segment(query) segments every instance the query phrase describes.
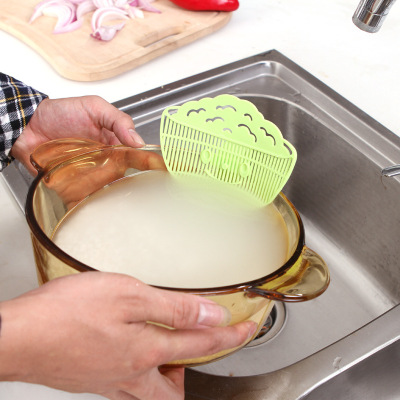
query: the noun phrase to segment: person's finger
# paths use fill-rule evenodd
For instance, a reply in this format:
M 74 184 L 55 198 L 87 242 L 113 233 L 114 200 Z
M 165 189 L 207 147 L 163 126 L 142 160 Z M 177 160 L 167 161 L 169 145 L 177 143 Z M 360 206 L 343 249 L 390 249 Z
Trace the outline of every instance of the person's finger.
M 125 117 L 131 118 L 127 115 L 122 113 L 118 120 L 114 122 L 113 128 L 113 132 L 118 139 L 119 139 L 121 143 L 127 146 L 138 148 L 145 146 L 145 142 L 136 130 L 134 126 L 130 126 L 134 123 L 129 123 Z
M 160 373 L 172 382 L 175 386 L 183 388 L 184 386 L 184 379 L 185 369 L 183 368 L 178 368 L 166 367 L 161 366 L 159 369 Z
M 148 359 L 149 365 L 163 365 L 175 360 L 190 359 L 216 354 L 224 350 L 233 349 L 242 345 L 253 336 L 257 328 L 257 324 L 252 321 L 245 321 L 229 327 L 218 327 L 202 329 L 169 330 L 159 326 L 148 324 L 146 328 L 149 332 L 146 336 L 153 342 L 157 343 L 157 352 L 152 352 L 152 360 Z M 143 344 L 150 347 L 152 343 L 145 343 L 147 339 L 143 339 Z
M 110 131 L 107 129 L 103 128 L 102 130 L 101 137 L 97 140 L 101 140 L 101 142 L 107 145 L 119 145 L 123 144 L 121 142 L 114 133 L 115 132 Z
M 134 123 L 132 119 L 129 115 L 113 106 L 102 99 L 96 99 L 96 101 L 104 101 L 103 110 L 103 117 L 101 123 L 103 128 L 114 133 L 115 135 L 122 144 L 133 147 L 142 147 L 145 143 L 141 136 L 137 133 L 135 127 Z
M 127 300 L 124 304 L 127 319 L 132 318 L 128 322 L 145 321 L 150 321 L 166 325 L 170 327 L 181 329 L 188 328 L 197 328 L 207 326 L 225 326 L 229 324 L 231 317 L 229 310 L 206 298 L 189 294 L 160 289 L 149 286 L 137 280 L 127 280 Z M 146 307 L 141 306 L 146 303 Z

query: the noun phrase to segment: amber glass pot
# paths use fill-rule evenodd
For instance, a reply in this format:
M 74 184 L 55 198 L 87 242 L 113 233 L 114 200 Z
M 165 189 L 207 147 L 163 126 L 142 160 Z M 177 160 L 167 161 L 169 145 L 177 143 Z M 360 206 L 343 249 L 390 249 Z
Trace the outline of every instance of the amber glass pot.
M 30 158 L 38 173 L 29 190 L 26 208 L 26 217 L 30 227 L 39 283 L 42 284 L 52 279 L 71 274 L 95 270 L 95 266 L 85 265 L 64 252 L 53 243 L 52 236 L 57 225 L 72 208 L 89 195 L 116 180 L 143 170 L 166 169 L 159 146 L 147 146 L 142 149 L 135 149 L 124 146 L 106 146 L 93 141 L 73 139 L 62 139 L 49 142 L 39 147 Z M 271 311 L 274 301 L 297 302 L 305 301 L 315 298 L 325 291 L 329 283 L 329 271 L 323 259 L 305 245 L 304 229 L 299 213 L 282 193 L 273 202 L 286 223 L 289 243 L 287 261 L 274 272 L 260 279 L 230 286 L 202 289 L 180 289 L 164 287 L 164 289 L 182 291 L 207 297 L 228 308 L 232 315 L 232 324 L 246 320 L 255 320 L 260 330 Z M 190 366 L 204 364 L 223 357 L 237 350 L 236 348 L 206 357 L 188 360 L 176 360 L 170 364 Z

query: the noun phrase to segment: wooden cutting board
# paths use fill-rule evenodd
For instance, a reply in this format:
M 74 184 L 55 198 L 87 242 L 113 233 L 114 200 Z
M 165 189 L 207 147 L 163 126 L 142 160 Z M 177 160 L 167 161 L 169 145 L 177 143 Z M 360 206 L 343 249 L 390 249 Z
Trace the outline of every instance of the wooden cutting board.
M 40 0 L 0 0 L 1 4 L 0 21 L 0 28 L 25 42 L 48 61 L 61 76 L 75 81 L 95 81 L 112 77 L 134 68 L 175 49 L 214 32 L 225 25 L 231 19 L 231 13 L 221 12 L 208 12 L 188 11 L 176 6 L 168 0 L 158 0 L 151 3 L 163 13 L 144 12 L 144 19 L 128 19 L 124 28 L 109 42 L 98 41 L 90 36 L 91 30 L 90 20 L 92 13 L 86 14 L 83 26 L 75 31 L 62 34 L 52 34 L 56 19 L 52 17 L 42 16 L 29 25 L 29 21 L 35 6 Z

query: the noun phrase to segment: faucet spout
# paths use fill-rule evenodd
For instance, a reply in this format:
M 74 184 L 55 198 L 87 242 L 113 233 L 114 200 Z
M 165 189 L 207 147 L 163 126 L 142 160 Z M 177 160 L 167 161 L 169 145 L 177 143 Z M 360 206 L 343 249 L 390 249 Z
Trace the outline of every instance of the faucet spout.
M 354 14 L 352 19 L 355 25 L 362 30 L 372 33 L 376 32 L 379 30 L 391 7 L 394 4 L 395 0 L 361 0 Z

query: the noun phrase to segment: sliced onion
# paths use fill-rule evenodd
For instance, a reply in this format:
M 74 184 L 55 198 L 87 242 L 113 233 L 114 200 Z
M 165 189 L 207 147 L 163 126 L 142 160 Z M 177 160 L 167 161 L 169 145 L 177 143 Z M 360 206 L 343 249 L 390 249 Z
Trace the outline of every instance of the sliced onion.
M 76 16 L 77 20 L 81 20 L 85 14 L 86 14 L 92 11 L 96 10 L 96 6 L 94 4 L 92 0 L 85 0 L 79 4 L 76 11 Z
M 47 8 L 54 5 L 54 6 L 58 6 L 65 3 L 64 1 L 60 0 L 43 0 L 35 6 L 34 11 L 29 21 L 29 23 L 31 23 L 39 17 L 43 15 L 43 11 Z
M 53 31 L 54 34 L 70 31 L 76 29 L 81 26 L 80 22 L 76 21 L 76 7 L 73 3 L 61 1 L 57 1 L 53 0 L 53 1 L 42 2 L 36 10 L 32 16 L 30 22 L 32 22 L 38 17 L 42 15 L 57 17 L 57 21 Z
M 83 22 L 83 20 L 76 20 L 71 23 L 64 26 L 59 26 L 59 27 L 54 29 L 53 32 L 54 34 L 58 34 L 70 32 L 78 29 L 82 26 Z
M 153 1 L 149 0 L 138 0 L 138 7 L 139 7 L 143 10 L 156 13 L 160 13 L 162 12 L 150 4 Z
M 124 9 L 128 9 L 129 6 L 128 1 L 129 0 L 114 0 L 114 6 L 118 8 Z
M 104 41 L 109 41 L 114 38 L 114 37 L 118 31 L 122 29 L 124 27 L 125 23 L 115 25 L 111 26 L 101 26 L 94 31 L 91 35 L 93 38 Z
M 128 19 L 126 11 L 111 7 L 107 8 L 100 8 L 96 10 L 93 14 L 92 19 L 92 31 L 95 32 L 102 26 L 105 21 L 115 19 Z
M 55 26 L 55 33 L 59 29 L 70 24 L 75 21 L 76 17 L 75 11 L 75 7 L 69 3 L 64 4 L 56 5 L 46 7 L 43 11 L 43 14 L 47 16 L 54 16 L 58 18 L 57 22 Z
M 104 21 L 110 20 L 136 18 L 145 18 L 142 10 L 159 13 L 162 12 L 149 4 L 154 0 L 41 0 L 35 7 L 29 23 L 33 22 L 40 16 L 45 15 L 57 17 L 57 21 L 53 31 L 54 34 L 69 32 L 77 29 L 81 27 L 83 23 L 83 16 L 94 10 L 91 21 L 92 28 L 92 32 L 91 36 L 101 40 L 111 40 L 120 29 L 126 24 L 122 23 L 105 26 Z
M 142 10 L 137 7 L 131 7 L 133 6 L 129 7 L 127 11 L 129 16 L 132 18 L 144 18 L 144 14 Z
M 114 1 L 112 0 L 92 0 L 95 6 L 100 9 L 101 8 L 106 8 L 113 7 L 114 5 Z

